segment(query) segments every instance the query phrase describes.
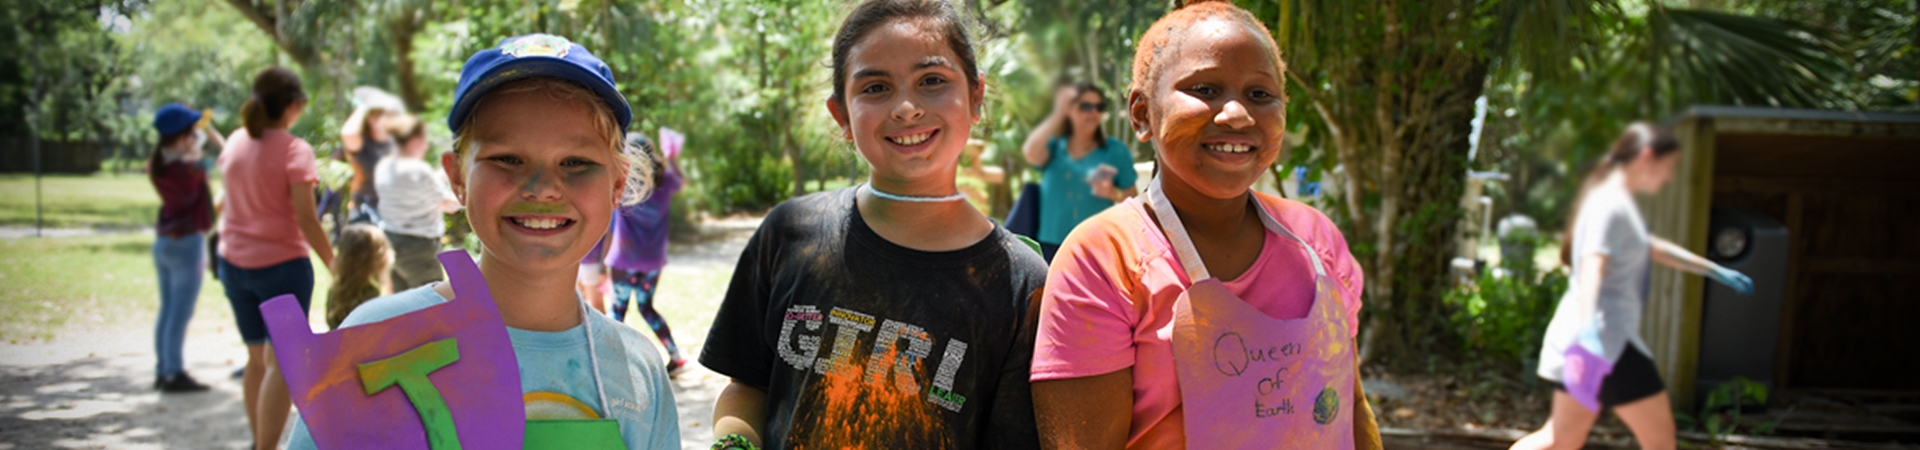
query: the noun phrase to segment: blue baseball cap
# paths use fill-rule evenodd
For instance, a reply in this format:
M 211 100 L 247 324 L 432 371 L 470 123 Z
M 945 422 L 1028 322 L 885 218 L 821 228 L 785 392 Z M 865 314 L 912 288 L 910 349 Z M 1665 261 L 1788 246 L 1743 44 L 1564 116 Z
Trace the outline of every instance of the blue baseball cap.
M 479 98 L 492 89 L 506 82 L 533 77 L 553 77 L 577 83 L 600 96 L 614 114 L 615 121 L 623 133 L 627 130 L 632 114 L 629 105 L 616 88 L 610 68 L 583 47 L 562 37 L 545 34 L 530 34 L 503 39 L 498 47 L 479 51 L 466 61 L 461 71 L 453 107 L 448 119 L 448 126 L 456 135 Z
M 201 113 L 178 103 L 172 103 L 161 107 L 156 113 L 153 119 L 153 125 L 162 136 L 172 135 L 183 131 L 191 127 L 201 119 Z

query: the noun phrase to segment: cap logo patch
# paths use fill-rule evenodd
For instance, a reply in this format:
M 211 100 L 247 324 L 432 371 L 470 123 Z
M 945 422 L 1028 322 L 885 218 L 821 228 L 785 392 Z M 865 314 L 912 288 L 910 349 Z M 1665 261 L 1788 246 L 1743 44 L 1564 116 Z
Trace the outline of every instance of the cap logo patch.
M 533 34 L 516 39 L 502 46 L 501 51 L 505 54 L 517 58 L 532 56 L 540 56 L 558 58 L 564 58 L 572 44 L 564 38 L 556 36 L 543 34 Z

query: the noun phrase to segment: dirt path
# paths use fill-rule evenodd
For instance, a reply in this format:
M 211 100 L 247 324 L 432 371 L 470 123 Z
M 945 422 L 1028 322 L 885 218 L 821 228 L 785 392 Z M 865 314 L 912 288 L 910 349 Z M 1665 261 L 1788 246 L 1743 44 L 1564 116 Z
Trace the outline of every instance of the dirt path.
M 246 351 L 232 330 L 230 315 L 208 311 L 227 306 L 202 303 L 190 325 L 185 352 L 187 371 L 213 389 L 203 393 L 162 395 L 151 389 L 154 359 L 151 323 L 125 320 L 109 325 L 72 326 L 57 332 L 51 341 L 31 343 L 0 342 L 0 450 L 56 448 L 163 449 L 239 449 L 251 446 L 251 433 L 247 431 L 239 381 L 228 376 L 245 361 Z M 675 244 L 670 248 L 672 262 L 662 277 L 660 306 L 689 358 L 697 355 L 733 267 L 758 219 L 734 219 L 709 222 L 701 227 L 702 241 Z M 727 378 L 695 366 L 674 381 L 674 395 L 679 409 L 683 449 L 706 449 L 711 443 L 711 405 Z M 211 279 L 203 289 L 220 289 Z M 152 320 L 151 312 L 135 316 Z

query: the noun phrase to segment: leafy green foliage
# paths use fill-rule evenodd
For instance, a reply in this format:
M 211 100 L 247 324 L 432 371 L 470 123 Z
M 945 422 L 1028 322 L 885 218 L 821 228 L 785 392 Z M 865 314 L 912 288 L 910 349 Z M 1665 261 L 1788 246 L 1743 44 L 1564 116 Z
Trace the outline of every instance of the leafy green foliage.
M 1676 420 L 1682 429 L 1699 430 L 1708 436 L 1707 448 L 1723 448 L 1731 436 L 1742 432 L 1761 435 L 1772 434 L 1779 423 L 1790 414 L 1781 414 L 1771 422 L 1755 423 L 1746 419 L 1744 414 L 1766 405 L 1768 401 L 1768 390 L 1766 386 L 1743 377 L 1736 377 L 1712 389 L 1697 416 L 1676 411 Z
M 0 27 L 0 40 L 10 49 L 0 60 L 0 136 L 24 138 L 35 136 L 45 140 L 73 142 L 80 141 L 106 142 L 125 136 L 134 123 L 119 116 L 131 66 L 110 33 L 127 25 L 122 21 L 100 20 L 144 8 L 146 2 L 130 0 L 113 2 L 54 0 L 46 1 L 10 2 L 0 13 L 6 25 Z
M 1551 241 L 1532 235 L 1525 235 L 1502 243 L 1516 248 L 1515 257 L 1503 259 L 1498 270 L 1484 270 L 1472 283 L 1462 284 L 1445 293 L 1444 303 L 1452 311 L 1449 319 L 1453 325 L 1450 329 L 1458 333 L 1461 354 L 1475 355 L 1476 359 L 1518 363 L 1535 358 L 1541 347 L 1544 334 L 1558 301 L 1568 287 L 1568 277 L 1564 269 L 1556 267 L 1545 271 L 1539 270 L 1531 258 L 1537 246 L 1551 245 Z

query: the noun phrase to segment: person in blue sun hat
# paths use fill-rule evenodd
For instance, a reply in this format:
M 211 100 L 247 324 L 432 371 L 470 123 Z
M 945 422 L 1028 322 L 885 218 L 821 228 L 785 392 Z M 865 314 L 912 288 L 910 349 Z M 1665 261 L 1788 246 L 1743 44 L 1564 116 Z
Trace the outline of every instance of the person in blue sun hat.
M 560 36 L 533 34 L 504 39 L 497 47 L 478 51 L 463 66 L 447 125 L 456 137 L 453 149 L 442 156 L 442 165 L 483 249 L 478 264 L 505 323 L 518 366 L 527 420 L 581 420 L 617 423 L 618 440 L 631 449 L 667 449 L 680 447 L 677 412 L 661 353 L 637 331 L 589 311 L 573 289 L 579 262 L 609 228 L 616 208 L 641 201 L 652 188 L 651 165 L 622 149 L 632 110 L 615 87 L 611 69 L 586 49 Z M 368 301 L 347 316 L 341 328 L 372 323 L 448 302 L 455 294 L 449 282 L 438 282 Z M 297 425 L 289 449 L 315 448 L 304 422 Z M 576 436 L 586 443 L 606 436 Z M 449 387 L 441 387 L 443 395 L 459 395 Z

